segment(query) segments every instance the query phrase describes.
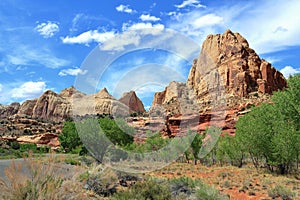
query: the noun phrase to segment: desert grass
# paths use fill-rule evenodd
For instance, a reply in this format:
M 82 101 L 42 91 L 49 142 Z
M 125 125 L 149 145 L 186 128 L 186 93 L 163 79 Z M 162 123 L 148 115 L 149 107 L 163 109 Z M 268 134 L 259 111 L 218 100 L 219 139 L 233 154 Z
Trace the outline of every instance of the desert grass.
M 9 167 L 5 169 L 5 178 L 0 180 L 1 189 L 0 190 L 1 193 L 0 198 L 4 199 L 27 200 L 40 200 L 45 199 L 49 200 L 74 199 L 97 199 L 97 196 L 91 191 L 84 190 L 84 182 L 79 181 L 80 177 L 84 170 L 80 167 L 65 168 L 65 165 L 58 164 L 54 156 L 51 156 L 46 159 L 40 160 L 32 157 L 31 153 L 28 158 L 24 157 L 24 162 L 17 162 L 13 161 Z

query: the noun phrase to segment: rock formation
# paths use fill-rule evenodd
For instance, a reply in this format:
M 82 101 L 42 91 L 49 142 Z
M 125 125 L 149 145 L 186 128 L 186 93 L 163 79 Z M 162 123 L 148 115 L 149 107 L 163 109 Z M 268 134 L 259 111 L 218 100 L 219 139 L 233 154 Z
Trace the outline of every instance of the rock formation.
M 263 60 L 256 54 L 254 50 L 250 48 L 248 42 L 238 33 L 233 33 L 228 29 L 224 34 L 210 35 L 207 37 L 202 46 L 202 50 L 197 60 L 195 60 L 187 80 L 187 85 L 193 88 L 198 99 L 203 102 L 207 102 L 222 97 L 228 98 L 233 97 L 248 98 L 251 93 L 255 92 L 259 94 L 272 94 L 272 92 L 282 89 L 286 87 L 286 81 L 281 73 L 274 68 L 267 61 Z
M 130 113 L 142 113 L 146 112 L 144 108 L 144 106 L 141 100 L 139 99 L 134 91 L 129 91 L 131 92 L 125 92 L 119 100 L 119 101 L 129 107 Z
M 131 92 L 125 93 L 123 97 L 119 101 L 109 94 L 106 88 L 104 88 L 97 93 L 87 95 L 79 91 L 73 86 L 72 86 L 63 90 L 58 94 L 50 90 L 43 93 L 39 98 L 32 100 L 27 100 L 20 105 L 19 103 L 14 103 L 8 106 L 0 105 L 0 118 L 6 118 L 16 114 L 20 116 L 25 116 L 34 118 L 47 119 L 45 120 L 60 122 L 75 115 L 90 115 L 103 114 L 119 116 L 127 116 L 133 112 L 146 112 L 140 99 L 136 96 L 135 92 Z
M 69 101 L 58 94 L 50 90 L 48 90 L 38 98 L 33 110 L 32 116 L 36 118 L 40 118 L 52 120 L 56 121 L 60 121 L 68 117 L 70 117 L 71 113 L 71 105 Z
M 194 60 L 186 83 L 171 82 L 164 91 L 155 93 L 148 120 L 142 119 L 142 124 L 136 119 L 131 122 L 134 126 L 143 126 L 139 131 L 145 135 L 146 129 L 156 131 L 160 130 L 170 137 L 191 129 L 202 133 L 208 127 L 214 125 L 222 128 L 224 132 L 235 134 L 235 124 L 239 116 L 249 111 L 252 106 L 268 101 L 272 92 L 285 88 L 287 84 L 282 74 L 266 61 L 260 58 L 241 35 L 227 30 L 224 34 L 209 35 L 203 43 L 201 52 L 198 58 Z M 33 135 L 44 134 L 49 134 L 49 138 L 42 136 L 37 140 L 47 143 L 55 142 L 55 135 L 61 131 L 63 120 L 74 115 L 107 114 L 115 116 L 127 116 L 135 112 L 145 112 L 143 104 L 133 91 L 124 94 L 118 101 L 104 88 L 95 94 L 84 94 L 72 87 L 63 90 L 58 94 L 49 90 L 36 99 L 25 101 L 22 105 L 15 103 L 8 106 L 0 106 L 0 119 L 6 118 L 0 126 L 0 131 L 2 135 L 11 130 L 18 137 L 27 131 Z M 51 127 L 57 123 L 58 125 L 55 133 Z M 146 136 L 142 136 L 137 140 L 142 141 Z M 34 140 L 35 136 L 23 140 Z M 41 126 L 45 128 L 37 128 Z
M 254 96 L 261 96 L 272 94 L 273 91 L 281 90 L 287 86 L 286 81 L 282 74 L 273 67 L 267 61 L 260 59 L 253 49 L 250 48 L 248 42 L 238 33 L 232 33 L 229 29 L 223 34 L 209 35 L 202 45 L 202 50 L 198 59 L 195 59 L 191 69 L 185 86 L 181 85 L 180 89 L 176 87 L 179 83 L 172 82 L 163 92 L 156 93 L 153 101 L 152 108 L 158 105 L 163 105 L 167 112 L 169 111 L 168 106 L 173 99 L 179 99 L 183 90 L 189 91 L 187 98 L 198 101 L 199 110 L 208 109 L 211 103 L 215 103 L 219 100 L 225 101 L 227 106 L 236 106 L 237 104 L 246 103 L 242 100 L 250 99 Z
M 65 89 L 61 91 L 59 95 L 64 98 L 69 99 L 67 98 L 81 98 L 85 96 L 85 94 L 76 89 L 74 86 L 72 86 L 70 87 Z M 71 101 L 70 99 L 68 100 Z
M 199 108 L 195 101 L 194 100 L 194 95 L 193 91 L 189 88 L 187 87 L 186 83 L 182 83 L 173 81 L 166 87 L 164 91 L 155 93 L 151 108 L 149 111 L 152 115 L 164 113 L 165 115 L 172 116 L 179 114 L 185 114 L 198 113 L 199 112 Z
M 191 120 L 189 125 L 194 130 L 203 131 L 210 126 L 215 125 L 223 128 L 223 131 L 234 134 L 235 130 L 234 127 L 238 117 L 244 110 L 248 110 L 248 105 L 257 105 L 268 100 L 273 91 L 281 90 L 287 86 L 286 81 L 282 74 L 273 67 L 266 61 L 260 58 L 249 46 L 248 41 L 238 33 L 234 33 L 227 29 L 224 34 L 209 35 L 203 43 L 201 52 L 198 58 L 194 60 L 186 84 L 180 83 L 172 82 L 161 92 L 155 93 L 150 113 L 154 115 L 162 112 L 166 114 L 161 117 L 169 116 L 166 118 L 168 127 L 166 132 L 171 131 L 173 135 L 177 135 L 183 121 Z M 193 122 L 198 119 L 197 125 Z
M 27 100 L 21 104 L 20 108 L 19 109 L 17 114 L 19 115 L 32 116 L 33 114 L 33 110 L 37 102 L 37 99 L 33 99 L 35 100 Z
M 20 104 L 18 103 L 12 103 L 12 104 L 5 106 L 7 105 L 1 105 L 0 103 L 0 118 L 2 118 L 6 116 L 10 116 L 16 114 L 18 111 L 20 107 Z

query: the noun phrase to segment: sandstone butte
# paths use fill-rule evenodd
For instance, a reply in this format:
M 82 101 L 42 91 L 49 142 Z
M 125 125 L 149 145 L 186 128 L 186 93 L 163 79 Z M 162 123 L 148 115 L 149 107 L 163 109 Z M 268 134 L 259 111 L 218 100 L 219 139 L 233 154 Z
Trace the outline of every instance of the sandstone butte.
M 106 88 L 104 88 L 97 93 L 87 95 L 79 91 L 72 86 L 61 91 L 59 94 L 49 90 L 43 93 L 39 98 L 31 100 L 27 100 L 20 105 L 19 103 L 15 103 L 5 106 L 0 104 L 0 119 L 3 123 L 0 124 L 0 135 L 2 140 L 15 140 L 24 143 L 35 143 L 39 145 L 49 145 L 53 147 L 58 147 L 59 143 L 57 137 L 63 126 L 63 121 L 75 115 L 94 115 L 99 114 L 119 116 L 122 115 L 128 115 L 132 113 L 144 113 L 145 111 L 144 107 L 141 101 L 134 92 L 124 93 L 122 97 L 119 101 L 109 94 Z
M 166 135 L 173 136 L 186 132 L 188 128 L 198 132 L 205 131 L 206 128 L 213 125 L 222 128 L 223 132 L 227 132 L 231 134 L 235 134 L 235 124 L 239 116 L 244 114 L 249 111 L 252 105 L 258 105 L 269 100 L 270 95 L 275 91 L 284 89 L 287 85 L 286 81 L 282 74 L 278 71 L 269 63 L 258 56 L 254 50 L 250 48 L 247 40 L 238 33 L 234 33 L 227 29 L 223 34 L 208 35 L 202 45 L 202 49 L 198 58 L 194 60 L 186 83 L 172 82 L 166 87 L 164 91 L 156 93 L 151 107 L 149 111 L 150 118 L 140 120 L 144 123 L 138 122 L 130 123 L 143 133 L 147 129 L 161 131 Z M 141 101 L 136 95 L 134 91 L 126 92 L 118 101 L 104 88 L 97 93 L 88 95 L 80 92 L 73 87 L 65 89 L 58 94 L 49 90 L 36 99 L 24 101 L 21 105 L 17 102 L 7 106 L 0 105 L 0 119 L 9 119 L 13 121 L 17 121 L 20 129 L 27 127 L 19 121 L 23 118 L 50 120 L 58 123 L 73 115 L 100 114 L 111 114 L 115 115 L 137 113 L 145 113 L 144 107 Z M 49 137 L 46 136 L 42 137 L 40 131 L 34 131 L 35 137 L 16 136 L 18 140 L 43 144 L 47 143 L 53 146 L 60 145 L 55 139 L 55 134 L 48 132 L 49 128 L 45 128 L 43 134 L 49 134 Z M 5 127 L 0 127 L 0 134 L 6 131 Z M 43 141 L 37 138 L 47 138 Z M 156 115 L 162 116 L 160 120 Z
M 150 111 L 154 116 L 156 112 L 162 112 L 166 113 L 168 121 L 166 123 L 165 134 L 174 135 L 186 130 L 188 126 L 193 130 L 200 132 L 205 130 L 208 126 L 214 125 L 222 128 L 223 132 L 227 132 L 230 134 L 235 134 L 235 124 L 239 116 L 249 111 L 252 105 L 258 105 L 269 100 L 270 95 L 275 91 L 284 89 L 287 85 L 286 81 L 282 74 L 278 71 L 268 62 L 260 58 L 254 50 L 250 48 L 247 40 L 238 33 L 234 33 L 227 29 L 223 34 L 209 35 L 203 43 L 201 52 L 198 58 L 194 60 L 186 83 L 171 82 L 164 91 L 156 93 Z

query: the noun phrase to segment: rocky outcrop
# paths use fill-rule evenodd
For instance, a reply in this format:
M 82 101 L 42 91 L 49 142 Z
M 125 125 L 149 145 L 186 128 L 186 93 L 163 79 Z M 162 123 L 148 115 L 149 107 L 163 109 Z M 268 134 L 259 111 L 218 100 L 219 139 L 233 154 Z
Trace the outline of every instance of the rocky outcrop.
M 173 116 L 178 114 L 193 113 L 198 113 L 199 112 L 199 108 L 194 100 L 194 95 L 193 90 L 187 87 L 186 83 L 182 83 L 173 81 L 166 87 L 164 91 L 155 93 L 152 105 L 149 111 L 151 115 L 162 115 Z
M 96 97 L 94 98 L 103 99 L 113 99 L 115 98 L 111 95 L 109 93 L 106 88 L 103 88 L 103 89 L 99 91 L 99 92 L 94 95 Z
M 70 87 L 65 89 L 60 92 L 59 96 L 60 96 L 69 100 L 70 101 L 71 99 L 69 98 L 81 98 L 85 96 L 85 94 L 76 89 L 74 86 L 72 86 Z
M 18 103 L 12 103 L 12 104 L 5 106 L 7 105 L 1 105 L 0 103 L 0 118 L 3 118 L 4 117 L 13 115 L 17 113 L 20 107 L 20 104 Z
M 209 35 L 202 45 L 202 49 L 198 58 L 194 60 L 186 84 L 174 82 L 172 82 L 166 87 L 164 91 L 156 93 L 149 113 L 153 115 L 157 113 L 166 120 L 165 127 L 162 131 L 165 135 L 176 135 L 186 131 L 188 126 L 193 131 L 204 132 L 208 126 L 218 126 L 225 132 L 231 134 L 235 134 L 235 124 L 239 116 L 249 109 L 249 105 L 257 105 L 270 100 L 270 96 L 273 91 L 281 90 L 287 86 L 286 81 L 281 73 L 275 69 L 272 65 L 258 56 L 253 49 L 250 48 L 247 40 L 238 33 L 234 33 L 228 30 L 223 34 Z
M 33 114 L 33 110 L 37 102 L 37 99 L 33 99 L 35 100 L 27 100 L 21 104 L 20 108 L 17 114 L 20 115 L 32 116 Z
M 267 61 L 263 60 L 256 54 L 254 50 L 250 48 L 248 42 L 238 33 L 234 33 L 228 30 L 223 34 L 209 35 L 202 45 L 202 50 L 198 59 L 194 61 L 193 65 L 188 76 L 187 85 L 194 89 L 195 94 L 201 102 L 208 102 L 212 100 L 224 97 L 226 99 L 233 97 L 248 98 L 251 93 L 256 92 L 261 95 L 268 94 L 272 94 L 272 92 L 285 88 L 287 85 L 283 75 L 273 67 Z
M 141 100 L 139 99 L 134 91 L 130 91 L 123 94 L 119 101 L 129 107 L 130 113 L 142 113 L 146 112 L 144 108 L 144 106 Z
M 38 98 L 33 110 L 32 116 L 36 118 L 40 118 L 52 120 L 56 121 L 60 121 L 66 118 L 71 116 L 71 105 L 69 101 L 62 97 L 58 94 L 50 90 L 48 90 Z
M 129 114 L 129 110 L 127 106 L 120 102 L 116 100 L 113 96 L 109 94 L 106 88 L 104 88 L 95 94 L 87 95 L 85 97 L 81 98 L 74 98 L 72 103 L 73 113 L 75 115 L 98 115 L 96 114 L 105 115 L 111 115 L 116 117 L 123 116 L 128 116 Z
M 145 112 L 144 106 L 141 101 L 134 92 L 126 93 L 123 98 L 120 99 L 121 101 L 116 100 L 113 96 L 109 94 L 106 88 L 104 88 L 97 93 L 93 94 L 87 95 L 79 91 L 73 86 L 72 86 L 63 90 L 58 94 L 50 90 L 43 93 L 39 98 L 32 100 L 27 100 L 23 102 L 21 106 L 17 103 L 12 104 L 9 106 L 0 106 L 0 114 L 1 118 L 6 118 L 12 115 L 26 116 L 36 118 L 45 119 L 50 121 L 54 121 L 58 122 L 71 117 L 74 115 L 91 115 L 102 114 L 120 116 L 128 116 L 132 112 Z
M 16 141 L 22 144 L 26 143 L 37 144 L 38 148 L 40 146 L 48 146 L 54 149 L 59 148 L 60 144 L 59 140 L 58 139 L 58 134 L 50 133 L 47 133 L 43 134 L 33 135 L 15 136 L 4 136 L 0 138 L 0 141 L 4 142 L 5 141 L 11 141 L 9 142 Z

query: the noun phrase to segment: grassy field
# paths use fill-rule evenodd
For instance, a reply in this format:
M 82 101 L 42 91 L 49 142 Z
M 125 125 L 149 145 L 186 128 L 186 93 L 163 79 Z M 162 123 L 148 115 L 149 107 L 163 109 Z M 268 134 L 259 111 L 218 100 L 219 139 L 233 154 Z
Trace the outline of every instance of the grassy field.
M 95 163 L 92 157 L 68 154 L 45 157 L 37 159 L 33 157 L 25 158 L 25 162 L 24 166 L 19 166 L 12 163 L 5 171 L 7 180 L 1 182 L 1 190 L 2 198 L 9 199 L 43 199 L 44 196 L 50 199 L 67 199 L 71 198 L 90 199 L 133 199 L 136 197 L 143 199 L 145 195 L 154 199 L 193 199 L 191 198 L 202 199 L 233 199 L 299 199 L 300 185 L 299 174 L 284 176 L 271 174 L 263 169 L 257 170 L 249 166 L 243 168 L 239 168 L 230 166 L 212 166 L 208 167 L 200 164 L 196 165 L 189 163 L 179 163 L 175 162 L 161 169 L 151 172 L 139 174 L 130 174 L 123 172 L 119 172 L 101 165 Z M 26 167 L 30 169 L 30 173 L 25 175 L 21 168 Z
M 299 176 L 295 174 L 296 175 L 283 176 L 271 174 L 267 172 L 263 169 L 257 170 L 251 167 L 239 168 L 231 166 L 220 167 L 218 166 L 212 166 L 208 167 L 201 165 L 196 165 L 184 163 L 174 163 L 161 170 L 151 173 L 152 176 L 159 177 L 173 178 L 176 177 L 189 177 L 193 179 L 199 179 L 208 184 L 217 188 L 221 193 L 229 195 L 231 199 L 272 199 L 272 197 L 277 198 L 281 195 L 281 199 L 290 199 L 285 196 L 290 196 L 294 199 L 300 199 L 300 183 Z

